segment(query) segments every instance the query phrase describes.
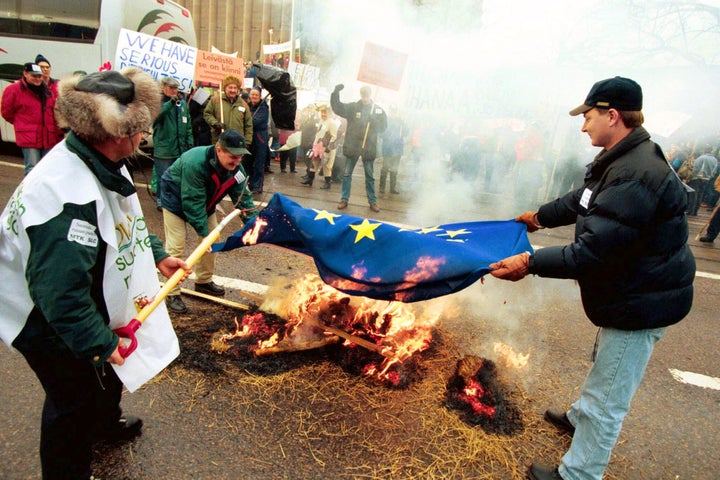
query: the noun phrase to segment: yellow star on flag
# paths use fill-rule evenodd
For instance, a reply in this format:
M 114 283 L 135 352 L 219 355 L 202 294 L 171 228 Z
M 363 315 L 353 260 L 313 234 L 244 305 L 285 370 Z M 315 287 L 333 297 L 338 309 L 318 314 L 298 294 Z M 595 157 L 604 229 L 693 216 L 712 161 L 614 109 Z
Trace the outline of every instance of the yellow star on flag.
M 465 230 L 467 229 L 462 229 L 458 230 L 449 230 L 444 234 L 439 235 L 442 236 L 449 236 L 453 238 L 458 235 L 471 233 L 472 232 Z
M 374 224 L 370 224 L 369 219 L 364 219 L 362 223 L 358 225 L 349 225 L 352 229 L 358 232 L 355 239 L 354 243 L 358 243 L 361 239 L 366 237 L 375 240 L 374 234 L 374 230 L 379 227 L 381 223 Z
M 332 214 L 325 210 L 320 211 L 320 210 L 313 209 L 317 214 L 317 216 L 313 219 L 316 220 L 321 220 L 323 219 L 328 221 L 329 223 L 334 225 L 334 218 L 342 216 L 338 214 Z
M 433 233 L 431 232 L 441 231 L 441 229 L 436 226 L 434 227 L 429 227 L 421 228 L 421 229 L 418 233 L 424 234 Z

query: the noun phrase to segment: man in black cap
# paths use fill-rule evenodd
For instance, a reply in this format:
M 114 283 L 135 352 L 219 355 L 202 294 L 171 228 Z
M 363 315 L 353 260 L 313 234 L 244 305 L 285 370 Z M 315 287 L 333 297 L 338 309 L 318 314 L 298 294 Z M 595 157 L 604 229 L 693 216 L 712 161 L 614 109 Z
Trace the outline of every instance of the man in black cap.
M 584 114 L 583 132 L 589 135 L 592 145 L 603 148 L 588 168 L 582 187 L 540 207 L 538 212 L 524 212 L 515 219 L 526 224 L 529 232 L 575 223 L 575 241 L 567 245 L 542 248 L 532 255 L 525 253 L 504 259 L 492 265 L 492 276 L 517 282 L 529 273 L 544 277 L 573 279 L 578 282 L 585 312 L 592 323 L 599 327 L 593 354 L 594 361 L 577 400 L 568 410 L 546 410 L 545 419 L 574 438 L 558 469 L 533 463 L 527 477 L 534 480 L 561 479 L 602 479 L 634 394 L 639 386 L 655 345 L 668 327 L 682 320 L 692 306 L 695 262 L 687 243 L 686 196 L 683 184 L 668 164 L 662 151 L 642 126 L 642 89 L 629 78 L 615 77 L 595 83 L 582 105 L 570 111 L 571 116 Z
M 120 404 L 123 386 L 132 392 L 170 363 L 179 353 L 178 343 L 165 306 L 157 307 L 137 332 L 137 349 L 126 360 L 122 352 L 123 343 L 113 330 L 126 325 L 142 307 L 141 300 L 153 297 L 160 290 L 156 269 L 169 278 L 180 268 L 188 270 L 186 263 L 165 253 L 158 238 L 149 234 L 135 188 L 123 160 L 134 154 L 146 129 L 160 108 L 159 92 L 152 76 L 132 67 L 121 71 L 105 71 L 61 81 L 56 108 L 60 123 L 70 131 L 25 178 L 2 212 L 0 234 L 0 276 L 5 284 L 0 294 L 3 313 L 0 317 L 0 337 L 21 352 L 41 382 L 46 395 L 42 415 L 40 453 L 43 479 L 89 479 L 93 443 L 100 440 L 129 440 L 141 433 L 142 421 L 136 417 L 122 415 Z
M 3 118 L 9 123 L 13 125 L 16 143 L 22 150 L 25 166 L 26 176 L 45 155 L 48 151 L 62 139 L 62 132 L 55 121 L 54 110 L 56 97 L 42 79 L 42 69 L 35 63 L 26 63 L 23 68 L 23 77 L 5 88 L 2 93 L 1 112 Z
M 159 180 L 170 165 L 183 153 L 193 147 L 193 139 L 192 122 L 187 102 L 182 98 L 178 94 L 180 84 L 178 80 L 170 76 L 164 76 L 160 82 L 163 95 L 163 102 L 162 107 L 152 126 L 153 140 L 153 150 L 154 172 L 157 183 L 156 196 L 156 208 L 161 211 L 161 200 L 162 194 Z
M 244 136 L 234 129 L 228 129 L 221 133 L 216 145 L 196 147 L 182 154 L 163 175 L 160 179 L 166 244 L 165 248 L 173 255 L 182 256 L 185 248 L 186 238 L 186 223 L 193 227 L 199 237 L 204 238 L 217 226 L 216 207 L 225 196 L 229 196 L 235 207 L 243 211 L 241 216 L 245 221 L 257 215 L 252 195 L 248 187 L 248 178 L 241 164 L 243 155 L 249 154 Z M 195 266 L 196 276 L 195 289 L 199 292 L 216 296 L 223 296 L 225 292 L 224 288 L 213 281 L 216 254 L 204 254 Z M 180 297 L 180 287 L 176 286 L 169 293 L 167 300 L 168 307 L 174 312 L 183 313 L 188 309 Z

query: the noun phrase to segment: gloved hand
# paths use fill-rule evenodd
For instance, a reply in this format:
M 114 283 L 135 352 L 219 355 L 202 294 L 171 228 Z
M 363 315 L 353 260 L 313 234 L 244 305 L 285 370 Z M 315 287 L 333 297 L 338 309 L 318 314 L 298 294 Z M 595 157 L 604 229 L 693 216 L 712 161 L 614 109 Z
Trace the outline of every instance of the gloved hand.
M 219 133 L 226 129 L 226 125 L 224 123 L 220 122 L 217 123 L 212 126 L 212 127 L 215 131 Z
M 540 225 L 537 219 L 537 212 L 526 211 L 514 219 L 517 222 L 525 223 L 527 226 L 527 230 L 531 233 L 544 228 L 542 225 Z
M 496 278 L 514 281 L 517 281 L 525 277 L 529 272 L 529 261 L 530 255 L 527 251 L 520 254 L 509 257 L 489 265 L 493 270 L 489 273 Z
M 334 93 L 340 92 L 340 91 L 344 89 L 344 84 L 337 84 L 334 89 Z

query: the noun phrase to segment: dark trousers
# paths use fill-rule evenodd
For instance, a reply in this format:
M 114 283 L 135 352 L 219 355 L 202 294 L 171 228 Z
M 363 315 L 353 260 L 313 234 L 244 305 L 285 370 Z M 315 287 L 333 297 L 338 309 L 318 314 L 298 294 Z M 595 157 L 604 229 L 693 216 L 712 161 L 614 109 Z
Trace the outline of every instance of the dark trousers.
M 291 171 L 295 171 L 296 167 L 297 152 L 297 148 L 291 149 L 279 152 L 280 154 L 280 167 L 282 171 L 286 170 L 287 163 L 289 163 L 290 169 Z
M 34 352 L 22 352 L 45 390 L 46 396 L 42 412 L 40 450 L 41 463 L 44 480 L 69 480 L 88 479 L 91 474 L 92 445 L 102 431 L 116 426 L 121 414 L 120 403 L 123 385 L 109 364 L 97 369 L 85 360 L 50 353 Z

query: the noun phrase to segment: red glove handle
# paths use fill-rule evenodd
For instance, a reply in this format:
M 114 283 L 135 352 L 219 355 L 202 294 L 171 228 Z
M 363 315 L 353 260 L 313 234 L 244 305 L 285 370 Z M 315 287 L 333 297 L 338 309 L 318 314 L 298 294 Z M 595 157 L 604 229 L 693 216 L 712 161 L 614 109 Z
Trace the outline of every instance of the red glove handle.
M 130 345 L 126 346 L 120 345 L 118 347 L 118 351 L 123 358 L 127 358 L 130 354 L 134 352 L 138 344 L 135 333 L 142 324 L 138 319 L 132 319 L 127 325 L 114 330 L 117 335 L 122 338 L 126 338 L 130 340 Z

